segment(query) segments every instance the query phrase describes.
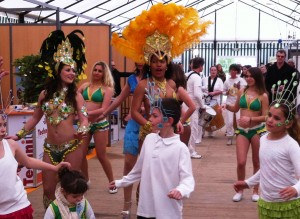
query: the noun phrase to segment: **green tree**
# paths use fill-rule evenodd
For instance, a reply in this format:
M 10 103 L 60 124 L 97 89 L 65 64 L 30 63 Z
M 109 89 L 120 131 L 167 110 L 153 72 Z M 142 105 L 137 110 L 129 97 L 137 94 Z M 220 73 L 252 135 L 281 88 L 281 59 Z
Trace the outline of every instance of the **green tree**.
M 18 97 L 20 100 L 22 104 L 29 103 L 34 103 L 38 101 L 38 97 L 40 93 L 44 88 L 44 83 L 46 79 L 48 72 L 43 68 L 39 67 L 40 61 L 40 55 L 28 55 L 21 58 L 17 59 L 13 62 L 13 66 L 15 66 L 16 70 L 15 75 L 19 76 L 21 79 L 19 83 L 16 85 L 20 85 L 22 87 L 22 91 L 20 93 Z

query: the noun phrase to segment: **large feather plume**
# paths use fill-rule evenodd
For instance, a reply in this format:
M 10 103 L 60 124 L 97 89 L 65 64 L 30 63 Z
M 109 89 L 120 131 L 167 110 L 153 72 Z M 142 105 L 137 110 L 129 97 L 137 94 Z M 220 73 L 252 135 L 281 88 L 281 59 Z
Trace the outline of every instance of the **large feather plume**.
M 138 63 L 145 63 L 143 49 L 146 41 L 146 37 L 152 35 L 156 30 L 160 33 L 168 36 L 172 45 L 171 52 L 171 56 L 175 57 L 183 53 L 185 49 L 189 48 L 193 43 L 200 42 L 200 37 L 207 33 L 207 27 L 213 22 L 207 21 L 201 21 L 197 11 L 193 8 L 187 8 L 183 6 L 176 5 L 175 3 L 165 4 L 159 3 L 151 7 L 149 11 L 144 11 L 132 21 L 130 23 L 122 32 L 122 37 L 119 37 L 117 33 L 113 33 L 112 38 L 112 45 L 122 54 Z

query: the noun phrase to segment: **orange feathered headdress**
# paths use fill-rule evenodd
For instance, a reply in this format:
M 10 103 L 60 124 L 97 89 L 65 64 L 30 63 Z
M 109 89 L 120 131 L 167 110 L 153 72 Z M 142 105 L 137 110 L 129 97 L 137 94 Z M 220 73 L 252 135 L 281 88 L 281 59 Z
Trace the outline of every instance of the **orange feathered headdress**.
M 200 41 L 200 37 L 207 33 L 207 26 L 213 22 L 207 21 L 200 21 L 198 13 L 194 8 L 187 8 L 183 6 L 176 5 L 175 3 L 165 4 L 159 3 L 152 6 L 149 11 L 144 11 L 132 21 L 130 23 L 122 32 L 122 37 L 119 37 L 117 33 L 113 33 L 112 38 L 112 45 L 123 55 L 133 60 L 138 63 L 149 63 L 151 56 L 154 54 L 161 59 L 165 56 L 167 56 L 169 62 L 173 56 L 175 57 L 183 53 L 185 49 L 189 48 L 192 44 Z

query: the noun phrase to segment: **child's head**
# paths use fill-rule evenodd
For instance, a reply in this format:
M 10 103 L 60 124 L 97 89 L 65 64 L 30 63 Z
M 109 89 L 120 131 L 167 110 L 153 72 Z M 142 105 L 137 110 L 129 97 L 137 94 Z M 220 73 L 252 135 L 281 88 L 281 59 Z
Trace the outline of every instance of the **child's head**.
M 157 101 L 156 101 L 152 109 L 150 120 L 154 129 L 156 126 L 156 128 L 161 129 L 166 126 L 163 125 L 166 124 L 175 128 L 177 123 L 178 123 L 181 115 L 181 109 L 180 105 L 178 101 L 172 98 L 163 98 Z
M 236 64 L 231 64 L 229 67 L 229 71 L 232 78 L 235 78 L 237 74 L 241 73 L 240 72 L 240 66 Z
M 62 190 L 61 190 L 67 201 L 72 204 L 75 204 L 81 201 L 85 192 L 88 190 L 88 186 L 87 181 L 83 175 L 78 171 L 74 170 L 69 170 L 68 168 L 64 167 L 60 169 L 58 173 L 60 184 Z
M 270 105 L 266 121 L 266 127 L 269 132 L 274 133 L 281 133 L 288 132 L 290 136 L 294 138 L 298 143 L 300 142 L 300 138 L 299 133 L 300 135 L 299 123 L 295 115 L 295 114 L 294 110 L 291 110 L 292 104 L 290 103 L 286 100 L 283 100 L 279 101 L 273 101 Z

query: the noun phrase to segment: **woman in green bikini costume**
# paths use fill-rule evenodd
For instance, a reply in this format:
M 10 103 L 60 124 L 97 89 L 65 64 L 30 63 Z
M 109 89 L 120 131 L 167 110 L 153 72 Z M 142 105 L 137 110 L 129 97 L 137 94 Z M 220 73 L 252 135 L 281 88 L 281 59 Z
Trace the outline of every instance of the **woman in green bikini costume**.
M 86 139 L 83 139 L 83 151 L 86 155 L 88 148 L 88 146 L 92 137 L 94 138 L 97 157 L 100 162 L 109 181 L 110 182 L 114 180 L 112 168 L 111 164 L 106 154 L 107 137 L 108 135 L 109 123 L 105 118 L 99 121 L 98 118 L 108 107 L 114 94 L 114 83 L 112 75 L 106 63 L 102 61 L 95 63 L 92 69 L 91 82 L 88 82 L 81 85 L 78 90 L 82 94 L 87 106 L 88 116 L 91 127 Z M 82 168 L 82 170 L 88 181 L 89 179 L 88 174 L 88 170 L 87 161 L 84 157 Z M 108 192 L 112 194 L 117 192 L 117 189 L 113 190 L 113 189 Z
M 237 122 L 236 139 L 237 171 L 238 180 L 245 180 L 245 178 L 247 155 L 250 146 L 251 144 L 252 154 L 253 172 L 255 173 L 260 169 L 259 160 L 259 144 L 260 136 L 266 131 L 264 122 L 267 114 L 269 104 L 268 97 L 266 92 L 262 74 L 259 68 L 253 67 L 248 69 L 244 76 L 247 83 L 247 86 L 239 92 L 235 105 L 226 105 L 226 109 L 230 111 L 237 112 L 240 108 L 240 118 Z M 256 202 L 259 198 L 258 191 L 258 185 L 253 189 L 252 201 Z M 243 194 L 242 190 L 236 193 L 233 197 L 233 201 L 237 202 L 241 201 Z
M 84 44 L 82 40 L 76 33 L 83 35 L 81 31 L 77 30 L 72 32 L 66 38 L 61 30 L 50 32 L 49 38 L 46 38 L 41 48 L 41 62 L 40 66 L 48 70 L 48 75 L 45 85 L 45 89 L 40 94 L 38 100 L 38 104 L 31 118 L 26 123 L 22 129 L 14 136 L 9 137 L 15 140 L 23 138 L 32 131 L 38 122 L 45 116 L 45 121 L 47 125 L 47 138 L 45 139 L 43 160 L 48 163 L 55 165 L 63 161 L 68 161 L 71 165 L 72 169 L 81 170 L 81 162 L 83 154 L 80 146 L 82 139 L 88 131 L 88 119 L 83 97 L 77 90 L 75 82 L 76 77 L 79 79 L 85 76 L 84 71 L 86 64 L 84 49 Z M 55 190 L 57 182 L 57 178 L 56 173 L 49 171 L 43 170 L 42 179 L 43 177 L 43 195 L 44 207 L 47 208 L 51 201 L 55 200 Z M 78 130 L 73 129 L 73 122 L 77 115 L 80 123 Z

